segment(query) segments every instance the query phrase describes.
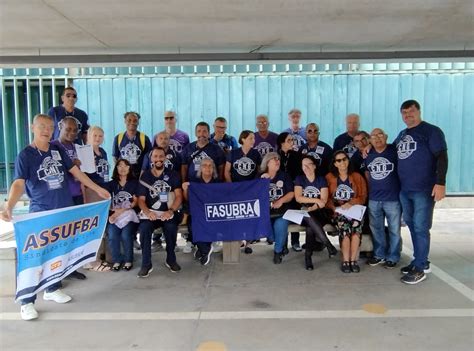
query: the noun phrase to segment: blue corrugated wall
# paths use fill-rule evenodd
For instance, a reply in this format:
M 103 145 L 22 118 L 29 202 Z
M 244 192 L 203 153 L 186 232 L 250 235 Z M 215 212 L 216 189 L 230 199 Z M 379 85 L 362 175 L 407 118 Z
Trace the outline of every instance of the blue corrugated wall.
M 398 109 L 402 101 L 413 98 L 421 102 L 423 119 L 441 127 L 446 135 L 449 151 L 448 193 L 474 193 L 472 172 L 474 168 L 473 141 L 474 97 L 474 73 L 409 73 L 396 74 L 370 73 L 326 74 L 291 74 L 247 75 L 237 74 L 190 76 L 93 78 L 75 79 L 74 83 L 79 95 L 78 106 L 88 112 L 92 124 L 101 125 L 106 132 L 106 150 L 111 152 L 112 137 L 124 129 L 122 116 L 125 111 L 138 111 L 142 116 L 140 129 L 150 136 L 163 128 L 163 111 L 168 110 L 178 111 L 178 128 L 187 131 L 194 140 L 193 125 L 203 120 L 211 124 L 216 115 L 228 118 L 229 133 L 237 137 L 241 129 L 255 129 L 255 115 L 262 113 L 269 115 L 272 131 L 279 132 L 288 127 L 287 112 L 294 107 L 302 109 L 302 125 L 311 122 L 319 123 L 321 130 L 320 139 L 331 144 L 335 136 L 345 130 L 344 116 L 352 111 L 361 114 L 361 128 L 368 131 L 376 127 L 382 127 L 392 141 L 404 126 Z

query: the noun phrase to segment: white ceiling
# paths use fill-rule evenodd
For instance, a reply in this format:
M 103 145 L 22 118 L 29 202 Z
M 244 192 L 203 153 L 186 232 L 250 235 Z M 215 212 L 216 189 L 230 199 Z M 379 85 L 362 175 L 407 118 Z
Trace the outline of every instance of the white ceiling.
M 474 0 L 298 0 L 156 0 L 0 0 L 0 63 L 8 62 L 9 58 L 23 56 L 33 60 L 52 55 L 67 57 L 78 55 L 117 55 L 164 54 L 203 54 L 254 53 L 349 53 L 361 52 L 388 53 L 403 51 L 466 51 L 468 57 L 474 48 Z

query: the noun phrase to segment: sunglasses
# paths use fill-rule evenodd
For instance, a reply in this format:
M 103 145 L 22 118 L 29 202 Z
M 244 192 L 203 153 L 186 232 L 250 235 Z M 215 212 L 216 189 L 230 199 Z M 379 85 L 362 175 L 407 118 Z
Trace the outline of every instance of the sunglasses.
M 165 120 L 172 120 L 176 117 L 172 116 L 170 117 L 164 117 Z
M 77 98 L 77 95 L 75 94 L 66 94 L 65 97 L 67 98 L 71 98 L 71 97 L 75 99 Z
M 340 163 L 348 160 L 348 158 L 346 157 L 342 157 L 344 158 L 335 159 L 336 164 L 337 163 Z
M 319 130 L 315 129 L 309 129 L 308 128 L 307 133 L 315 133 L 319 134 Z

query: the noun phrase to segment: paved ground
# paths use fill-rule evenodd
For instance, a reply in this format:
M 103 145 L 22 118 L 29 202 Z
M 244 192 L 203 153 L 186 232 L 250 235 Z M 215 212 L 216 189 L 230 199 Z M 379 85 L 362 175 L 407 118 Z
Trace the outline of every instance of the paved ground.
M 138 267 L 130 272 L 87 273 L 86 281 L 65 280 L 65 291 L 74 297 L 71 303 L 60 305 L 38 299 L 37 308 L 41 317 L 34 322 L 20 321 L 19 306 L 13 303 L 13 296 L 0 296 L 0 346 L 2 350 L 217 350 L 472 350 L 474 346 L 474 262 L 473 209 L 436 209 L 432 235 L 432 272 L 426 281 L 414 286 L 401 284 L 399 269 L 392 270 L 364 265 L 360 274 L 344 274 L 339 271 L 338 258 L 328 259 L 326 251 L 317 254 L 315 271 L 309 272 L 303 269 L 303 254 L 291 252 L 280 266 L 272 264 L 272 249 L 264 243 L 254 245 L 254 255 L 242 255 L 240 265 L 223 265 L 219 254 L 215 254 L 209 267 L 202 267 L 189 256 L 179 252 L 178 259 L 183 269 L 179 274 L 170 273 L 163 265 L 164 253 L 160 252 L 153 255 L 154 271 L 148 279 L 137 279 Z M 412 244 L 404 228 L 404 252 L 401 265 L 408 263 Z

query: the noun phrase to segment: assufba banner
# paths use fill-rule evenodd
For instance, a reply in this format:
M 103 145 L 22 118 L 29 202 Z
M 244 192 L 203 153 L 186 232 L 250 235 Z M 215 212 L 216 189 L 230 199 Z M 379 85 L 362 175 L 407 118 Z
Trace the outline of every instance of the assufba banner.
M 33 213 L 14 218 L 14 227 L 17 246 L 17 257 L 18 263 L 16 300 L 20 300 L 31 296 L 44 289 L 54 283 L 59 281 L 86 263 L 94 261 L 107 223 L 110 200 L 105 200 L 100 202 L 48 211 Z
M 193 240 L 197 242 L 231 241 L 238 240 L 253 240 L 264 237 L 271 233 L 269 192 L 269 182 L 266 178 L 257 180 L 229 183 L 213 183 L 209 184 L 191 183 L 189 189 L 189 200 L 192 218 Z

